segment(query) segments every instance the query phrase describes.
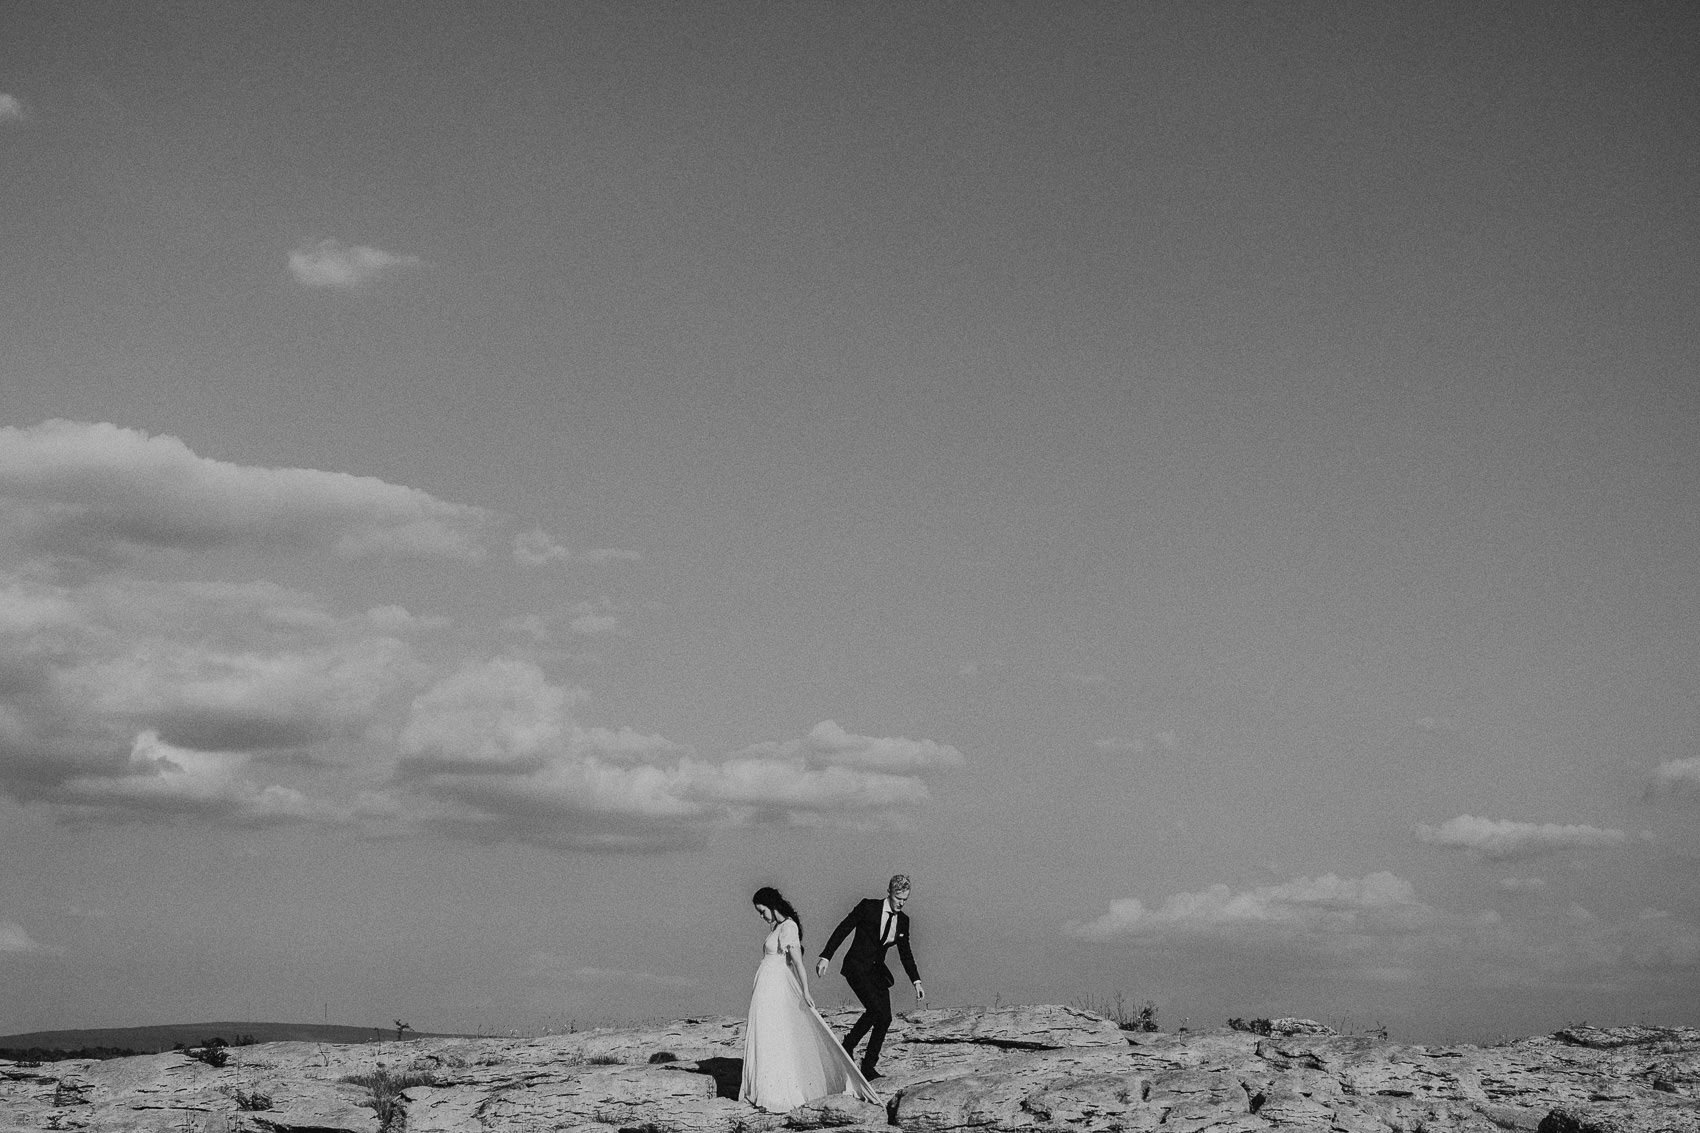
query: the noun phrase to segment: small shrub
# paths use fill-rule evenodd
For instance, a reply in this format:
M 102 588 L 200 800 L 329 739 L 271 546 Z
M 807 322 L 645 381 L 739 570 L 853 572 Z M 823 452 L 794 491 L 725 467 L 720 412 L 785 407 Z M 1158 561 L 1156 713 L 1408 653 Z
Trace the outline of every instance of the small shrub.
M 678 1056 L 669 1051 L 659 1051 L 652 1054 L 647 1061 L 651 1064 L 668 1063 L 673 1062 L 678 1060 Z
M 246 1090 L 239 1088 L 234 1090 L 232 1095 L 238 1109 L 245 1111 L 265 1111 L 273 1108 L 273 1100 L 270 1094 L 260 1090 Z
M 1266 1018 L 1256 1018 L 1248 1021 L 1242 1018 L 1235 1017 L 1227 1020 L 1227 1024 L 1232 1030 L 1267 1036 L 1272 1033 L 1272 1025 L 1270 1020 Z
M 625 1061 L 615 1053 L 605 1053 L 587 1057 L 584 1061 L 589 1065 L 622 1065 Z
M 1123 1031 L 1154 1032 L 1160 1029 L 1157 1020 L 1158 1008 L 1154 1001 L 1148 1000 L 1130 1010 L 1124 994 L 1118 991 L 1112 1001 L 1095 1000 L 1090 996 L 1073 1004 L 1076 1008 L 1110 1019 Z
M 411 1070 L 392 1072 L 381 1065 L 369 1073 L 345 1076 L 341 1081 L 365 1087 L 372 1095 L 368 1103 L 377 1114 L 380 1130 L 384 1133 L 391 1133 L 402 1128 L 405 1122 L 405 1110 L 401 1093 L 407 1089 L 417 1086 L 439 1086 L 444 1083 L 430 1070 Z
M 200 1061 L 212 1067 L 222 1067 L 228 1062 L 229 1056 L 222 1043 L 218 1045 L 204 1045 L 200 1047 L 187 1049 L 184 1052 L 189 1058 Z

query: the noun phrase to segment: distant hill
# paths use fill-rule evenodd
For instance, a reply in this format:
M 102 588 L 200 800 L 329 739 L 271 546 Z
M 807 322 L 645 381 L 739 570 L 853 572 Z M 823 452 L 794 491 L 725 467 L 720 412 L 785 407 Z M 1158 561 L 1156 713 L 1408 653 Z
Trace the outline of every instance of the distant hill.
M 217 1037 L 234 1044 L 238 1036 L 252 1036 L 256 1042 L 302 1041 L 342 1044 L 355 1044 L 396 1037 L 394 1027 L 382 1028 L 303 1023 L 247 1022 L 209 1022 L 120 1028 L 102 1028 L 33 1032 L 0 1036 L 0 1050 L 76 1050 L 101 1047 L 133 1050 L 141 1054 L 172 1050 L 176 1044 L 198 1045 L 204 1040 Z M 456 1037 L 408 1030 L 405 1037 Z

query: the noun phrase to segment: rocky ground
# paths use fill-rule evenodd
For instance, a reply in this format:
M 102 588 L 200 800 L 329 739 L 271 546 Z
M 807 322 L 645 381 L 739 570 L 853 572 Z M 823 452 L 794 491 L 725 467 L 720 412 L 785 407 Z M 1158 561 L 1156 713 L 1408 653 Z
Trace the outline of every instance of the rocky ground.
M 884 1107 L 839 1097 L 772 1115 L 737 1101 L 743 1021 L 733 1018 L 690 1018 L 656 1029 L 601 1030 L 538 1038 L 420 1039 L 352 1045 L 274 1043 L 231 1049 L 228 1064 L 217 1068 L 179 1052 L 104 1061 L 80 1060 L 31 1066 L 0 1062 L 0 1133 L 30 1130 L 169 1131 L 176 1133 L 431 1133 L 472 1130 L 596 1133 L 769 1133 L 830 1128 L 859 1133 L 899 1126 L 908 1133 L 1083 1133 L 1087 1131 L 1186 1133 L 1290 1130 L 1320 1133 L 1496 1133 L 1700 1133 L 1700 1028 L 1579 1028 L 1491 1047 L 1422 1047 L 1331 1034 L 1297 1020 L 1279 1020 L 1268 1036 L 1228 1030 L 1177 1034 L 1128 1032 L 1099 1016 L 1062 1006 L 926 1010 L 897 1020 L 882 1059 Z M 846 1010 L 827 1017 L 842 1032 L 855 1015 Z

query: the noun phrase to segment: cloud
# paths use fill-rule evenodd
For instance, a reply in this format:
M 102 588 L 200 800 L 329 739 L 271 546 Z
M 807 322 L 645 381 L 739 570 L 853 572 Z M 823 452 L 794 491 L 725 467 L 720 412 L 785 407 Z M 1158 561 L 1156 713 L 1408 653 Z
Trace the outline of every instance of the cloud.
M 18 953 L 42 951 L 41 946 L 37 944 L 16 921 L 0 921 L 0 953 Z
M 1220 883 L 1199 892 L 1173 895 L 1153 910 L 1134 897 L 1113 902 L 1105 913 L 1089 921 L 1068 923 L 1064 931 L 1084 940 L 1104 941 L 1118 936 L 1171 937 L 1271 935 L 1286 938 L 1358 932 L 1369 922 L 1422 920 L 1430 911 L 1416 899 L 1410 883 L 1385 870 L 1357 879 L 1346 879 L 1330 874 L 1315 878 L 1301 876 L 1287 883 L 1236 892 Z
M 1437 827 L 1419 823 L 1414 829 L 1417 839 L 1428 844 L 1471 851 L 1491 860 L 1513 860 L 1537 857 L 1569 850 L 1607 848 L 1624 844 L 1628 837 L 1624 831 L 1581 825 L 1538 824 L 1463 815 L 1449 820 Z
M 432 632 L 445 628 L 451 624 L 450 618 L 438 615 L 416 615 L 400 605 L 389 604 L 368 609 L 365 616 L 368 623 L 379 632 L 401 635 Z
M 1700 794 L 1700 756 L 1665 762 L 1657 767 L 1653 773 L 1648 786 L 1648 795 L 1669 795 L 1683 797 L 1692 797 Z
M 307 793 L 263 777 L 283 762 L 335 765 L 326 745 L 346 746 L 367 734 L 401 694 L 422 680 L 427 669 L 405 641 L 375 629 L 365 613 L 338 616 L 310 596 L 269 582 L 231 583 L 104 574 L 70 583 L 56 582 L 31 567 L 20 573 L 0 569 L 0 789 L 19 799 L 45 801 L 63 817 L 86 821 L 179 816 L 240 825 L 261 821 L 339 821 L 353 813 L 348 805 L 322 806 L 308 802 Z M 322 783 L 327 798 L 347 799 L 349 790 Z
M 1223 884 L 1171 896 L 1152 909 L 1134 897 L 1113 901 L 1099 917 L 1065 923 L 1064 934 L 1104 946 L 1127 944 L 1196 956 L 1204 947 L 1248 968 L 1263 964 L 1286 970 L 1305 963 L 1335 978 L 1383 982 L 1394 980 L 1432 986 L 1529 987 L 1585 981 L 1616 987 L 1630 980 L 1678 974 L 1700 965 L 1700 928 L 1660 910 L 1643 910 L 1634 917 L 1602 917 L 1580 906 L 1513 901 L 1506 911 L 1451 912 L 1422 902 L 1409 882 L 1380 871 L 1361 878 L 1299 877 L 1283 884 L 1236 891 Z
M 9 94 L 0 94 L 0 122 L 7 121 L 23 121 L 26 117 L 24 107 L 18 98 Z
M 1110 737 L 1099 739 L 1093 743 L 1096 750 L 1109 754 L 1124 754 L 1143 755 L 1155 748 L 1165 752 L 1172 752 L 1180 749 L 1181 741 L 1178 733 L 1166 730 L 1155 734 L 1148 739 L 1143 737 Z
M 582 602 L 571 608 L 568 629 L 570 633 L 580 636 L 599 636 L 622 635 L 627 632 L 621 616 L 629 611 L 630 607 L 606 598 Z
M 296 746 L 335 736 L 358 734 L 381 701 L 403 685 L 412 659 L 409 649 L 396 638 L 372 637 L 315 649 L 229 651 L 181 641 L 158 641 L 148 650 L 92 661 L 60 674 L 62 686 L 96 713 L 115 720 L 148 723 L 174 741 L 203 750 L 231 747 L 247 750 Z
M 804 739 L 754 745 L 737 754 L 744 758 L 762 761 L 799 761 L 808 766 L 826 765 L 900 773 L 918 773 L 960 768 L 966 761 L 956 748 L 927 740 L 912 740 L 905 737 L 879 738 L 854 735 L 830 719 L 815 725 Z
M 550 683 L 534 663 L 500 657 L 483 662 L 470 662 L 414 699 L 409 721 L 398 738 L 402 752 L 418 764 L 440 770 L 525 772 L 540 768 L 548 757 L 565 750 L 570 728 L 565 709 L 575 694 Z
M 348 609 L 279 582 L 218 579 L 219 568 L 253 561 L 334 576 L 355 555 L 406 554 L 474 561 L 506 517 L 377 480 L 301 469 L 254 468 L 199 457 L 179 440 L 111 426 L 54 421 L 30 428 L 0 428 L 0 791 L 76 822 L 165 821 L 224 826 L 311 822 L 388 835 L 433 831 L 469 839 L 635 853 L 700 845 L 712 829 L 763 823 L 884 827 L 931 798 L 931 778 L 965 764 L 957 749 L 930 740 L 856 735 L 828 719 L 802 736 L 713 757 L 633 727 L 592 725 L 575 718 L 588 694 L 546 676 L 540 657 L 476 653 L 480 634 L 622 633 L 631 605 L 608 597 L 481 627 L 413 611 L 368 586 Z M 363 570 L 361 584 L 386 585 L 401 575 Z M 547 559 L 555 542 L 519 543 Z
M 684 745 L 633 730 L 585 727 L 572 718 L 571 709 L 583 696 L 549 681 L 535 663 L 510 656 L 470 663 L 418 696 L 400 736 L 402 784 L 432 807 L 431 823 L 467 837 L 513 839 L 550 845 L 618 849 L 666 848 L 698 842 L 708 828 L 766 820 L 787 823 L 889 821 L 898 811 L 923 804 L 931 797 L 924 776 L 963 763 L 956 749 L 930 741 L 852 735 L 831 721 L 822 721 L 804 739 L 757 745 L 722 760 L 704 759 Z
M 247 773 L 249 757 L 240 753 L 195 751 L 163 743 L 154 732 L 144 732 L 136 738 L 127 766 L 117 775 L 73 777 L 60 786 L 59 799 L 95 813 L 112 812 L 128 817 L 166 817 L 185 813 L 216 817 L 226 823 L 241 825 L 322 820 L 337 817 L 335 809 L 286 786 L 259 783 Z
M 421 264 L 419 257 L 408 255 L 397 255 L 366 245 L 345 245 L 333 239 L 325 239 L 309 247 L 299 248 L 291 252 L 288 259 L 289 270 L 297 282 L 306 287 L 345 290 L 358 289 L 395 270 Z
M 530 954 L 527 962 L 528 974 L 535 978 L 586 984 L 617 984 L 649 986 L 659 988 L 684 988 L 697 986 L 697 980 L 688 977 L 635 970 L 584 965 L 581 959 L 550 950 L 538 950 Z
M 599 564 L 618 561 L 638 561 L 642 557 L 636 552 L 611 548 L 598 548 L 577 552 L 571 551 L 539 527 L 515 535 L 513 542 L 513 558 L 523 566 L 539 567 L 557 563 L 576 563 Z
M 267 582 L 240 584 L 101 576 L 77 586 L 0 570 L 0 662 L 9 678 L 0 685 L 0 706 L 10 705 L 12 720 L 63 715 L 107 722 L 122 732 L 151 727 L 175 742 L 197 747 L 278 747 L 358 731 L 379 702 L 413 677 L 417 670 L 410 648 L 398 638 L 377 632 L 364 615 L 340 619 L 311 597 Z
M 544 645 L 557 641 L 561 636 L 596 637 L 624 636 L 630 632 L 624 618 L 636 608 L 632 604 L 603 597 L 574 604 L 562 610 L 547 614 L 534 613 L 502 620 L 501 627 L 508 633 Z
M 565 563 L 572 558 L 571 552 L 539 527 L 515 535 L 513 543 L 513 554 L 516 561 L 525 566 L 541 566 L 556 562 Z
M 28 428 L 0 427 L 0 522 L 13 528 L 20 542 L 43 551 L 109 562 L 137 549 L 203 552 L 221 548 L 280 550 L 327 550 L 344 557 L 391 555 L 476 559 L 484 555 L 483 532 L 503 517 L 484 509 L 442 501 L 424 492 L 368 477 L 306 469 L 244 466 L 199 456 L 179 439 L 110 425 L 54 420 Z

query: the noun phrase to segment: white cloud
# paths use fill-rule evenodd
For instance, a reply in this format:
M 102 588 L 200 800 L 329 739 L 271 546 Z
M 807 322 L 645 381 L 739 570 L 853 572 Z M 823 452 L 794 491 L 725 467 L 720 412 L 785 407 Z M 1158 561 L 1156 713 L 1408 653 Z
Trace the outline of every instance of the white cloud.
M 119 775 L 73 777 L 62 785 L 64 800 L 98 811 L 104 809 L 118 810 L 130 818 L 153 814 L 198 813 L 237 823 L 319 820 L 335 817 L 334 809 L 291 788 L 259 782 L 248 773 L 249 758 L 241 753 L 195 751 L 163 743 L 155 733 L 145 732 L 136 737 L 126 769 Z
M 508 837 L 551 844 L 629 849 L 699 838 L 706 827 L 767 819 L 793 823 L 887 819 L 930 798 L 923 774 L 959 765 L 963 758 L 952 748 L 929 741 L 855 736 L 825 720 L 804 739 L 756 746 L 722 761 L 705 759 L 662 736 L 580 725 L 569 713 L 578 696 L 551 682 L 532 661 L 502 657 L 471 664 L 419 695 L 401 738 L 403 783 L 438 809 L 433 822 L 473 837 Z
M 1700 756 L 1665 762 L 1657 767 L 1652 775 L 1649 787 L 1650 793 L 1689 796 L 1700 794 Z
M 513 554 L 516 561 L 525 566 L 541 566 L 557 562 L 565 563 L 572 558 L 571 552 L 539 527 L 515 535 L 513 542 Z
M 289 270 L 296 281 L 306 287 L 345 290 L 357 289 L 396 269 L 418 265 L 422 262 L 416 256 L 398 255 L 365 245 L 345 245 L 333 239 L 326 239 L 308 247 L 299 248 L 291 252 L 288 259 Z
M 962 767 L 966 760 L 956 748 L 927 740 L 912 740 L 905 737 L 877 738 L 852 734 L 831 719 L 818 723 L 804 739 L 754 745 L 739 753 L 741 757 L 774 761 L 799 760 L 810 766 L 830 765 L 890 772 L 926 772 Z
M 698 981 L 687 977 L 645 971 L 584 965 L 582 959 L 554 951 L 540 950 L 531 953 L 528 959 L 528 974 L 533 977 L 589 984 L 625 984 L 675 988 L 694 987 Z
M 1134 897 L 1112 902 L 1107 912 L 1090 921 L 1069 923 L 1065 931 L 1082 939 L 1103 941 L 1119 936 L 1154 937 L 1268 934 L 1285 937 L 1361 931 L 1367 920 L 1419 920 L 1430 911 L 1416 899 L 1411 883 L 1385 871 L 1350 880 L 1330 874 L 1315 878 L 1301 876 L 1287 883 L 1236 892 L 1221 883 L 1198 892 L 1173 895 L 1153 910 Z
M 108 562 L 137 547 L 202 552 L 231 546 L 273 550 L 328 550 L 346 557 L 381 554 L 476 559 L 484 553 L 483 530 L 501 518 L 484 509 L 446 502 L 421 491 L 366 477 L 307 469 L 245 466 L 198 456 L 179 439 L 110 425 L 53 420 L 30 428 L 0 427 L 0 521 L 9 518 L 23 544 Z
M 0 953 L 16 953 L 42 951 L 40 947 L 16 921 L 0 921 Z
M 469 658 L 479 626 L 433 635 L 449 623 L 371 594 L 348 610 L 277 582 L 209 578 L 219 567 L 259 560 L 281 569 L 336 570 L 339 557 L 400 550 L 476 560 L 489 530 L 508 519 L 377 480 L 309 470 L 247 467 L 200 457 L 180 441 L 111 426 L 56 421 L 29 428 L 0 428 L 0 791 L 79 821 L 167 820 L 222 825 L 291 822 L 350 824 L 379 834 L 437 830 L 464 837 L 628 852 L 700 844 L 709 829 L 753 823 L 888 825 L 930 797 L 930 776 L 964 765 L 957 749 L 930 740 L 857 735 L 824 720 L 804 736 L 713 758 L 632 727 L 586 725 L 573 717 L 586 694 L 548 678 L 538 660 L 503 654 Z M 531 634 L 623 632 L 631 604 L 605 597 L 542 616 L 517 616 L 487 629 Z M 547 559 L 554 541 L 520 544 Z
M 373 715 L 378 704 L 401 687 L 410 669 L 411 651 L 397 639 L 376 637 L 310 650 L 226 651 L 195 642 L 156 641 L 145 651 L 134 650 L 85 664 L 61 673 L 62 688 L 98 715 L 118 720 L 149 722 L 181 742 L 208 750 L 230 746 L 248 750 L 297 745 L 332 736 L 356 734 Z
M 1123 753 L 1137 755 L 1143 755 L 1155 749 L 1165 752 L 1173 752 L 1179 750 L 1182 741 L 1177 732 L 1166 730 L 1154 734 L 1149 737 L 1109 737 L 1100 739 L 1094 742 L 1094 747 L 1099 751 L 1107 753 Z
M 603 636 L 624 635 L 627 631 L 621 616 L 629 611 L 629 607 L 606 598 L 578 603 L 569 610 L 568 631 L 577 636 Z
M 632 604 L 605 598 L 579 602 L 562 610 L 547 614 L 534 613 L 504 620 L 501 625 L 506 632 L 527 638 L 539 644 L 550 644 L 564 634 L 582 637 L 605 637 L 626 635 L 629 631 L 624 618 L 635 608 Z
M 617 561 L 637 561 L 642 557 L 636 552 L 612 548 L 595 548 L 574 553 L 539 527 L 515 535 L 513 542 L 514 560 L 522 565 L 535 567 L 558 563 L 578 563 L 599 564 Z
M 18 98 L 10 94 L 0 94 L 0 121 L 23 121 L 26 117 L 24 107 Z
M 345 770 L 330 748 L 344 749 L 370 732 L 403 692 L 424 677 L 425 667 L 405 642 L 375 630 L 362 613 L 339 618 L 310 596 L 273 584 L 144 579 L 107 573 L 65 584 L 0 569 L 0 790 L 20 799 L 43 801 L 63 817 L 105 820 L 181 816 L 218 824 L 295 820 L 340 820 L 351 809 L 311 802 L 310 788 L 328 798 L 350 799 L 360 790 L 331 782 Z M 284 763 L 312 769 L 299 789 L 275 782 L 269 771 Z
M 917 777 L 850 769 L 842 766 L 811 769 L 804 762 L 762 758 L 734 759 L 716 765 L 694 764 L 690 789 L 695 795 L 741 806 L 797 811 L 865 811 L 919 805 L 929 798 L 925 782 Z
M 536 664 L 500 656 L 487 661 L 469 663 L 416 698 L 409 719 L 398 740 L 403 754 L 435 766 L 463 770 L 534 770 L 545 760 L 564 751 L 571 726 L 565 710 L 576 694 L 550 683 Z
M 0 665 L 7 675 L 0 687 L 0 779 L 50 784 L 73 774 L 110 771 L 123 761 L 136 734 L 151 730 L 174 744 L 206 750 L 269 750 L 360 734 L 371 723 L 385 701 L 423 674 L 410 648 L 399 639 L 375 632 L 364 617 L 338 618 L 309 596 L 269 583 L 236 584 L 193 581 L 153 581 L 109 574 L 69 586 L 0 570 Z
M 1118 943 L 1190 953 L 1205 945 L 1237 955 L 1249 969 L 1263 964 L 1278 969 L 1302 962 L 1338 978 L 1384 982 L 1393 979 L 1434 986 L 1532 987 L 1585 980 L 1606 985 L 1700 966 L 1700 929 L 1660 910 L 1644 910 L 1635 917 L 1602 917 L 1580 906 L 1512 901 L 1506 911 L 1453 912 L 1426 905 L 1405 880 L 1384 871 L 1357 879 L 1300 877 L 1284 884 L 1237 891 L 1223 885 L 1171 896 L 1152 909 L 1135 898 L 1113 901 L 1100 917 L 1064 924 L 1065 934 L 1110 947 Z
M 1571 850 L 1605 848 L 1625 844 L 1628 836 L 1624 831 L 1580 825 L 1539 824 L 1506 820 L 1496 820 L 1464 815 L 1449 820 L 1437 827 L 1419 823 L 1413 831 L 1419 840 L 1431 845 L 1473 851 L 1490 860 L 1512 860 L 1530 858 Z

